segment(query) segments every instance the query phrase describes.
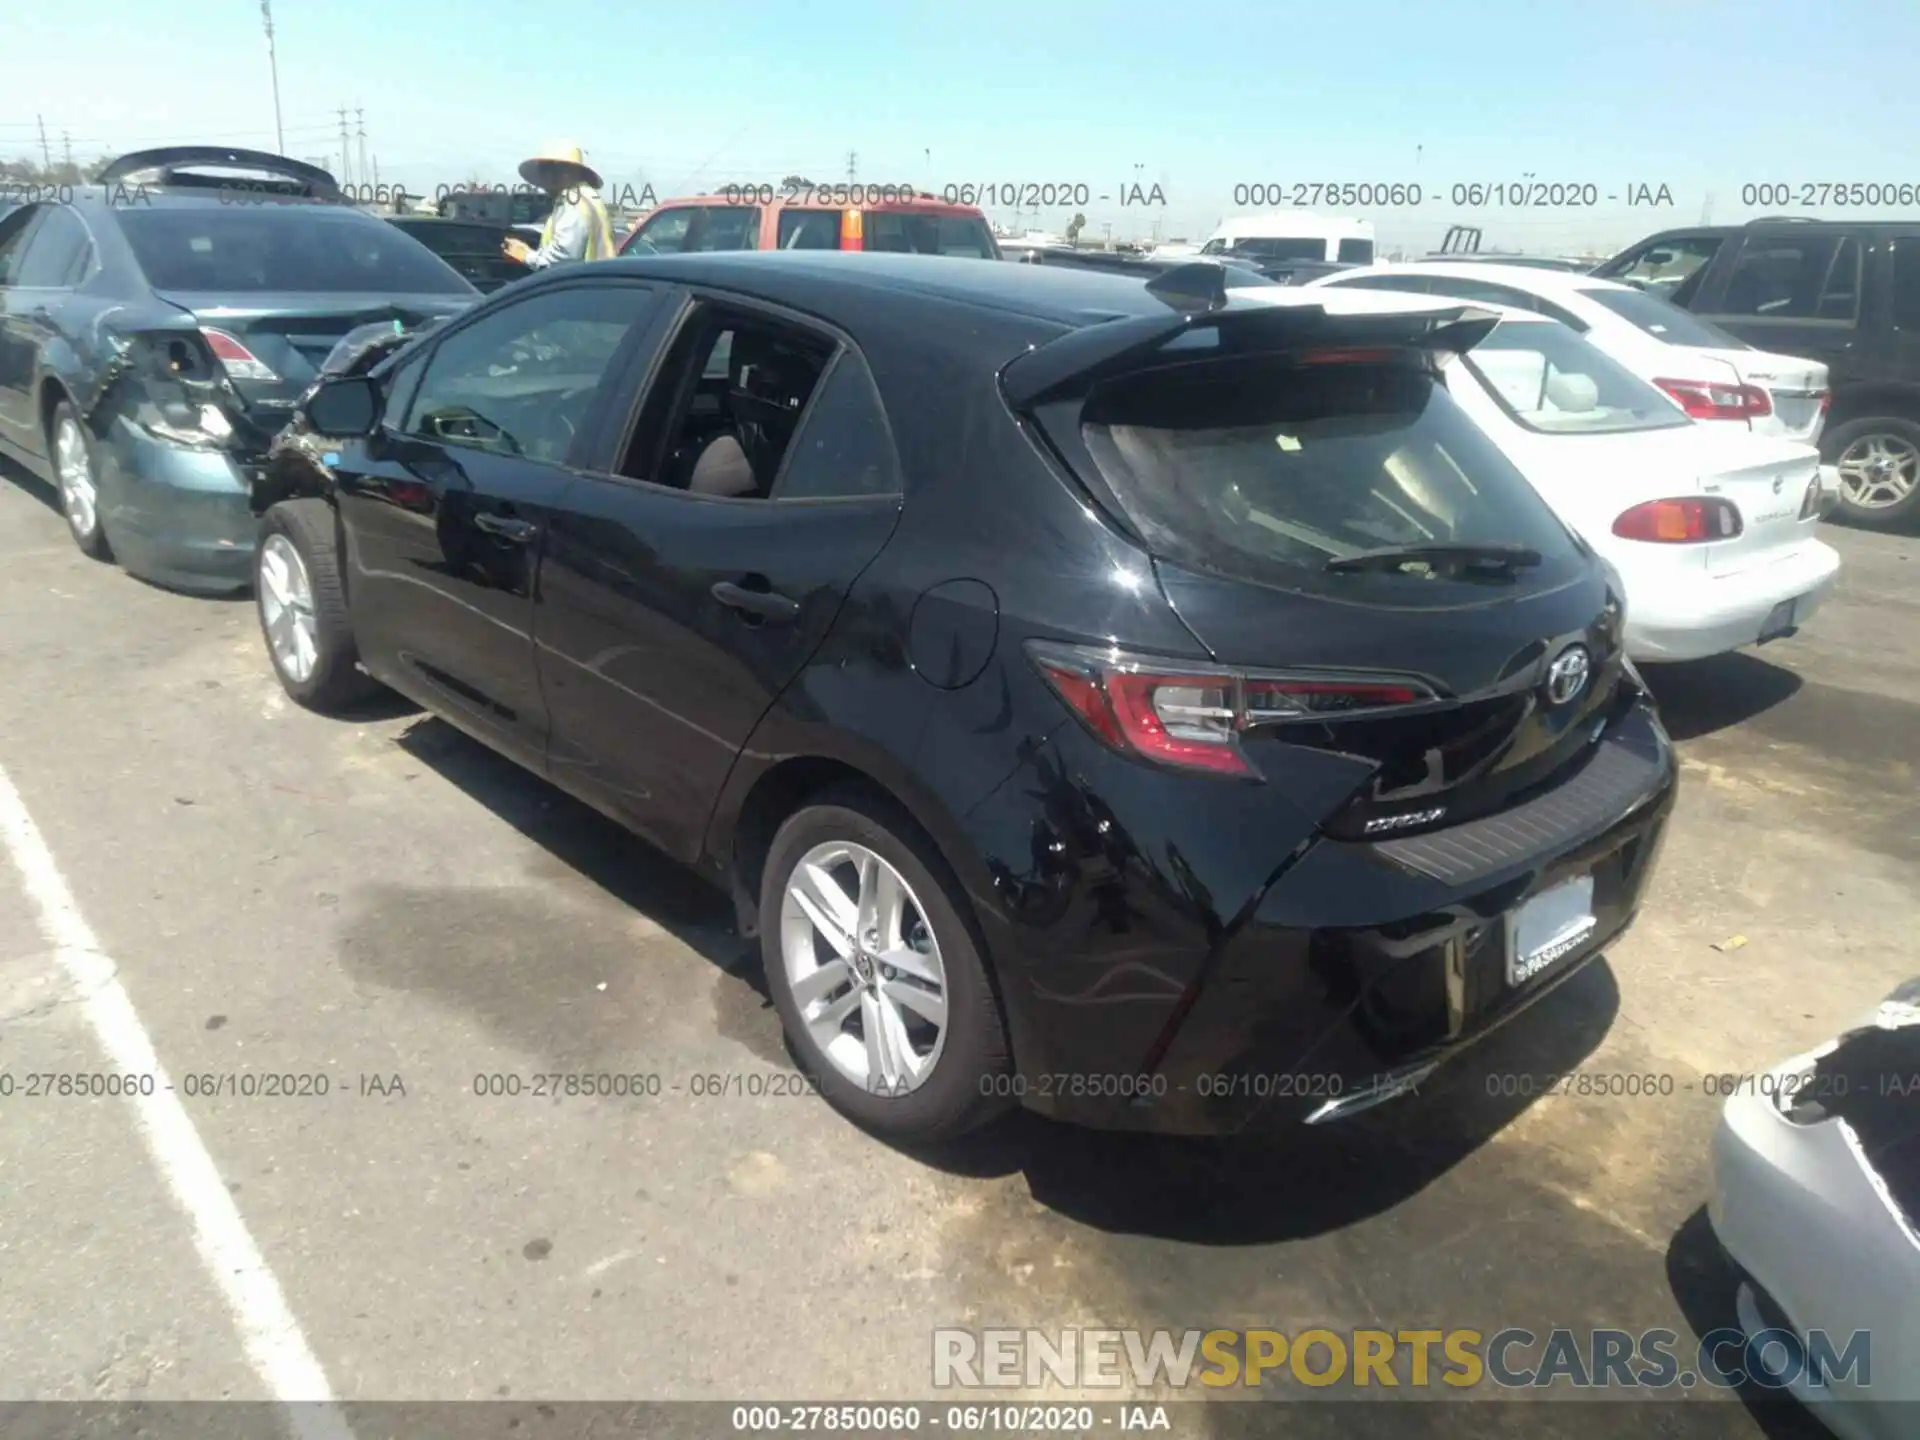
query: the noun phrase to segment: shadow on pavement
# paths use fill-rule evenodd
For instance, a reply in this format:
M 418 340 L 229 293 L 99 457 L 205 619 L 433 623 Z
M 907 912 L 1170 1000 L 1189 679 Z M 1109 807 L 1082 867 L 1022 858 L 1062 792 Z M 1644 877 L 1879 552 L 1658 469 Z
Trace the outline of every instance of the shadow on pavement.
M 1023 1176 L 1032 1199 L 1065 1217 L 1103 1232 L 1149 1236 L 1211 1246 L 1254 1245 L 1322 1234 L 1388 1209 L 1434 1182 L 1527 1109 L 1535 1097 L 1492 1082 L 1499 1076 L 1549 1076 L 1577 1070 L 1604 1038 L 1619 1008 L 1619 992 L 1603 958 L 1588 965 L 1410 1095 L 1326 1128 L 1295 1127 L 1278 1134 L 1197 1139 L 1097 1132 L 1050 1122 L 1024 1111 L 951 1145 L 912 1151 L 915 1158 L 950 1175 L 981 1177 Z M 610 820 L 431 716 L 404 731 L 400 745 L 549 853 L 557 863 L 656 923 L 756 994 L 766 1013 L 753 1019 L 753 1047 L 764 1054 L 780 1044 L 780 1027 L 767 1002 L 757 945 L 737 936 L 731 904 L 720 892 Z M 502 915 L 491 928 L 524 928 L 529 948 L 566 951 L 570 939 L 545 919 Z M 520 993 L 520 1005 L 541 993 L 535 986 Z
M 1693 1212 L 1672 1238 L 1666 1256 L 1668 1283 L 1695 1336 L 1703 1337 L 1718 1329 L 1738 1327 L 1733 1301 L 1740 1277 L 1730 1258 L 1719 1245 L 1703 1207 Z M 1748 1384 L 1738 1392 L 1757 1428 L 1771 1440 L 1825 1440 L 1830 1433 L 1791 1397 Z
M 0 481 L 9 482 L 23 493 L 36 500 L 64 520 L 64 512 L 57 488 L 51 484 L 40 479 L 11 458 L 0 457 Z
M 1528 1108 L 1535 1096 L 1505 1093 L 1496 1076 L 1545 1076 L 1576 1070 L 1602 1041 L 1620 1005 L 1612 972 L 1603 959 L 1588 965 L 1506 1027 L 1448 1065 L 1412 1095 L 1325 1127 L 1299 1126 L 1272 1134 L 1198 1139 L 1101 1132 L 1059 1124 L 1022 1111 L 985 1131 L 944 1147 L 913 1152 L 938 1169 L 976 1177 L 1021 1174 L 1034 1201 L 1093 1229 L 1210 1246 L 1254 1245 L 1302 1239 L 1342 1228 L 1395 1206 L 1440 1178 Z
M 438 718 L 428 714 L 398 737 L 400 747 L 481 803 L 561 863 L 631 909 L 638 911 L 725 971 L 748 981 L 765 996 L 756 947 L 737 936 L 731 902 L 717 889 L 603 815 Z M 401 715 L 419 708 L 396 696 Z
M 1740 724 L 1785 702 L 1803 686 L 1800 675 L 1743 651 L 1733 651 L 1698 661 L 1642 667 L 1642 672 L 1656 697 L 1663 722 L 1677 743 Z

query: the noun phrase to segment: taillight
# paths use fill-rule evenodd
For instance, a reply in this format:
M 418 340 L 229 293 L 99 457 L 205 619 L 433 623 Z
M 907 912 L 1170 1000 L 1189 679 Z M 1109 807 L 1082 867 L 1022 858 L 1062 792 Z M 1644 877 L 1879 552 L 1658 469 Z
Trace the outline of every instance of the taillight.
M 1817 518 L 1820 512 L 1823 495 L 1823 488 L 1820 476 L 1817 471 L 1806 492 L 1798 516 L 1799 521 Z
M 231 379 L 266 382 L 277 382 L 280 377 L 267 365 L 256 357 L 239 341 L 224 331 L 203 327 L 201 332 L 213 354 Z
M 1245 778 L 1259 775 L 1242 751 L 1239 739 L 1251 726 L 1349 717 L 1431 700 L 1434 693 L 1420 682 L 1394 677 L 1251 671 L 1132 655 L 1118 650 L 1032 641 L 1026 649 L 1041 675 L 1089 730 L 1112 749 L 1174 766 Z
M 1818 411 L 1823 416 L 1828 415 L 1831 409 L 1832 399 L 1831 391 L 1823 391 L 1818 393 Z
M 864 246 L 864 234 L 863 211 L 856 208 L 849 208 L 842 211 L 840 235 L 840 249 L 845 250 L 862 250 Z
M 1657 379 L 1654 383 L 1677 402 L 1689 416 L 1697 420 L 1728 420 L 1749 421 L 1773 414 L 1772 397 L 1765 388 L 1751 385 L 1675 379 Z
M 1738 508 L 1725 500 L 1715 497 L 1691 497 L 1650 501 L 1631 508 L 1620 515 L 1613 524 L 1612 533 L 1620 538 L 1658 543 L 1696 543 L 1722 540 L 1739 535 L 1744 527 Z

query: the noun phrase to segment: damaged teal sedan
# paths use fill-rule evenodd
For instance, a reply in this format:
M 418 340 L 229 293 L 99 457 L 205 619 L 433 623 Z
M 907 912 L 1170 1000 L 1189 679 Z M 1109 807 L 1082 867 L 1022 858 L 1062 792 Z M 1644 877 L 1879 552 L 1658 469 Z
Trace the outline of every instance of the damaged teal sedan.
M 463 311 L 479 292 L 441 259 L 400 229 L 352 207 L 326 170 L 260 152 L 212 147 L 180 147 L 124 155 L 87 186 L 58 186 L 0 218 L 0 453 L 56 487 L 72 537 L 82 551 L 156 584 L 198 594 L 247 589 L 258 527 L 248 496 L 275 438 L 343 335 L 373 323 L 412 329 Z

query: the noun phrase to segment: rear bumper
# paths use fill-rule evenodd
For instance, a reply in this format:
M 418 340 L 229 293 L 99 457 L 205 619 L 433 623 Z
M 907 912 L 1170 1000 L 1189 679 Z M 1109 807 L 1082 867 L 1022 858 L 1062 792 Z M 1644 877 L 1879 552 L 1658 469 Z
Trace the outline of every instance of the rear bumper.
M 1508 812 L 1447 830 L 1384 843 L 1313 840 L 1218 930 L 1192 900 L 1232 902 L 1224 877 L 1183 866 L 1176 877 L 1188 905 L 1154 904 L 1158 884 L 1131 898 L 1119 873 L 1095 881 L 1082 921 L 1083 952 L 1047 956 L 1032 985 L 1004 985 L 1014 1019 L 1018 1099 L 1044 1114 L 1101 1128 L 1212 1135 L 1331 1119 L 1400 1090 L 1527 1008 L 1598 954 L 1632 922 L 1658 852 L 1677 783 L 1670 746 L 1649 705 L 1642 701 L 1619 721 L 1577 775 Z M 1508 918 L 1534 895 L 1582 875 L 1594 878 L 1593 926 L 1578 945 L 1531 977 L 1508 981 Z M 1102 834 L 1117 833 L 1125 817 L 1109 811 Z M 1119 944 L 1096 953 L 1092 948 L 1122 926 Z
M 1636 661 L 1662 662 L 1700 659 L 1757 643 L 1775 606 L 1790 599 L 1796 602 L 1794 625 L 1802 625 L 1822 606 L 1837 580 L 1840 562 L 1837 552 L 1819 540 L 1808 540 L 1775 562 L 1719 578 L 1703 572 L 1686 580 L 1663 579 L 1658 588 L 1629 598 L 1625 638 L 1628 654 Z
M 1842 483 L 1837 465 L 1823 464 L 1818 467 L 1821 489 L 1819 516 L 1823 519 L 1828 518 L 1839 505 L 1842 497 Z
M 248 587 L 258 526 L 250 507 L 248 477 L 226 452 L 186 448 L 159 440 L 123 417 L 117 417 L 98 450 L 103 521 L 116 558 L 128 572 L 166 587 L 197 593 L 229 593 Z

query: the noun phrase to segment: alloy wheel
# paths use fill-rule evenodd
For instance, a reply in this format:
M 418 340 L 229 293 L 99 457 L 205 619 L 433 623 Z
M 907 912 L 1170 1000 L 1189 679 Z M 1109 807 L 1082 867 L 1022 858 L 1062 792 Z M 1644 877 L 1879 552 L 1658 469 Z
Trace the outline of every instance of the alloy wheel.
M 265 631 L 276 665 L 289 680 L 300 685 L 311 676 L 319 659 L 318 630 L 314 612 L 312 584 L 306 566 L 297 548 L 284 535 L 272 534 L 263 542 L 258 569 L 259 599 Z
M 70 416 L 62 416 L 57 429 L 55 443 L 56 474 L 64 512 L 76 534 L 84 537 L 94 534 L 98 521 L 98 496 L 84 439 L 77 421 Z
M 1883 433 L 1863 436 L 1850 445 L 1837 462 L 1843 494 L 1848 503 L 1862 510 L 1886 509 L 1899 505 L 1911 495 L 1920 479 L 1920 453 L 1914 445 L 1897 436 Z
M 788 875 L 781 911 L 781 952 L 788 985 L 811 1044 L 842 1076 L 871 1093 L 896 1096 L 917 1089 L 933 1072 L 943 1051 L 947 1027 L 947 983 L 939 946 L 916 895 L 899 871 L 873 850 L 852 841 L 831 841 L 807 850 Z

